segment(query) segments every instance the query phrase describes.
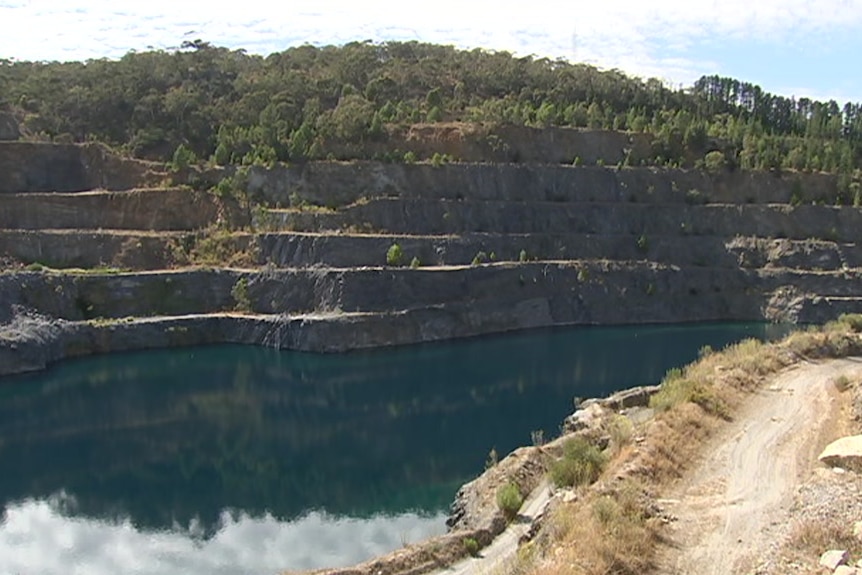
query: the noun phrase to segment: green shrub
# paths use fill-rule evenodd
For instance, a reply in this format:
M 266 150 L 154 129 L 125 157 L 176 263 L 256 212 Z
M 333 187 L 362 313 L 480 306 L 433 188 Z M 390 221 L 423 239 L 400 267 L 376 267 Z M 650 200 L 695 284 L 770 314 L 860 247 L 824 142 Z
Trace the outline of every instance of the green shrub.
M 528 258 L 526 250 L 522 249 L 519 254 L 519 262 L 523 263 L 527 261 Z
M 647 237 L 642 233 L 638 238 L 636 242 L 637 247 L 640 252 L 645 253 L 649 248 L 649 242 Z
M 838 321 L 843 324 L 847 325 L 852 331 L 857 332 L 862 332 L 862 314 L 843 314 L 839 317 Z
M 464 548 L 469 555 L 473 557 L 477 557 L 479 550 L 479 544 L 476 539 L 471 537 L 466 537 L 463 541 Z
M 403 159 L 404 163 L 411 164 L 416 162 L 417 158 L 414 152 L 410 151 L 407 151 L 404 155 Z
M 418 257 L 414 256 L 411 261 L 410 264 L 410 268 L 412 269 L 416 269 L 420 267 L 421 266 L 421 262 Z
M 578 282 L 583 283 L 588 281 L 590 277 L 589 269 L 585 268 L 580 268 L 578 272 L 577 277 Z
M 240 278 L 235 284 L 231 290 L 231 294 L 235 302 L 235 307 L 236 311 L 251 311 L 251 301 L 248 292 L 248 278 Z
M 176 149 L 173 155 L 169 166 L 172 171 L 179 171 L 187 168 L 198 161 L 196 154 L 184 144 L 180 144 Z
M 852 386 L 852 382 L 849 377 L 845 374 L 840 374 L 834 381 L 834 385 L 840 392 L 844 392 Z
M 660 411 L 665 411 L 681 403 L 690 402 L 697 404 L 707 412 L 725 419 L 729 418 L 729 409 L 726 403 L 719 397 L 715 393 L 707 383 L 687 377 L 681 369 L 675 368 L 668 371 L 662 382 L 659 392 L 652 396 L 650 400 L 650 407 Z
M 497 506 L 501 510 L 508 521 L 514 520 L 523 502 L 523 497 L 517 484 L 511 481 L 499 488 L 496 495 Z
M 551 480 L 557 487 L 586 485 L 593 482 L 600 476 L 607 459 L 600 449 L 582 437 L 573 437 L 565 442 L 563 446 L 563 454 L 560 459 L 552 463 L 549 469 L 549 473 Z
M 484 251 L 479 251 L 474 257 L 471 264 L 475 266 L 486 262 L 488 258 Z
M 403 261 L 403 253 L 402 249 L 398 243 L 393 243 L 387 251 L 386 257 L 386 261 L 387 265 L 392 266 L 400 266 Z
M 43 271 L 46 267 L 40 263 L 36 262 L 34 262 L 29 264 L 25 267 L 26 272 L 27 271 L 35 272 L 38 271 Z
M 704 158 L 704 165 L 707 170 L 711 172 L 720 172 L 727 168 L 727 161 L 725 156 L 721 151 L 714 150 L 707 153 Z

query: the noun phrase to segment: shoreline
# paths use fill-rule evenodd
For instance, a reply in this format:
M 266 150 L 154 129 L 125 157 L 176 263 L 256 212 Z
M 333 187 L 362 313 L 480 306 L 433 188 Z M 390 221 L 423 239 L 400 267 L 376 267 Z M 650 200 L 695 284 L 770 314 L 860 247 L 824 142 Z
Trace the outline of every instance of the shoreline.
M 470 323 L 453 310 L 434 308 L 424 308 L 390 313 L 356 313 L 332 312 L 295 315 L 228 312 L 148 317 L 104 318 L 76 321 L 52 318 L 30 313 L 17 314 L 11 322 L 0 326 L 0 378 L 43 370 L 55 363 L 72 358 L 120 352 L 224 344 L 254 345 L 276 349 L 325 354 L 361 351 L 502 335 L 536 330 L 581 327 L 616 327 L 681 324 L 698 325 L 717 323 L 771 323 L 755 320 L 701 319 L 683 322 L 587 323 L 580 322 L 527 325 L 507 325 L 500 329 L 487 330 L 482 324 Z

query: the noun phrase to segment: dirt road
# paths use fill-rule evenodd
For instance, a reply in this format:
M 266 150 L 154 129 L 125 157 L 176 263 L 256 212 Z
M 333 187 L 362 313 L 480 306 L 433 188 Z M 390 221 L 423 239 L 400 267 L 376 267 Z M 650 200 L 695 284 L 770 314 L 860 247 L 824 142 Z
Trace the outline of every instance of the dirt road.
M 659 572 L 669 574 L 693 573 L 723 575 L 757 572 L 789 526 L 789 507 L 797 487 L 817 464 L 818 451 L 841 432 L 840 395 L 833 382 L 841 373 L 851 377 L 862 374 L 862 359 L 843 359 L 819 363 L 805 363 L 779 375 L 752 398 L 734 420 L 706 450 L 705 456 L 671 499 L 663 501 L 666 512 L 678 518 L 670 527 L 670 545 L 662 551 Z

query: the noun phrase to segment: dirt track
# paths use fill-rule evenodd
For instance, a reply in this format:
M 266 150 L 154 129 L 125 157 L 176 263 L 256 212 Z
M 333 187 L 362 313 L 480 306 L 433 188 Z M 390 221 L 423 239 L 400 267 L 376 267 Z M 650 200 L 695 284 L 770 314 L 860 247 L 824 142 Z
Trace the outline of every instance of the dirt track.
M 805 363 L 779 375 L 748 402 L 732 424 L 708 447 L 702 460 L 677 491 L 674 498 L 663 501 L 666 511 L 677 518 L 670 528 L 670 545 L 663 550 L 659 572 L 668 574 L 699 573 L 722 575 L 757 572 L 768 558 L 767 554 L 783 536 L 791 521 L 789 507 L 797 487 L 817 464 L 816 458 L 823 446 L 842 433 L 841 396 L 832 382 L 840 375 L 862 374 L 862 359 L 844 359 L 818 363 Z

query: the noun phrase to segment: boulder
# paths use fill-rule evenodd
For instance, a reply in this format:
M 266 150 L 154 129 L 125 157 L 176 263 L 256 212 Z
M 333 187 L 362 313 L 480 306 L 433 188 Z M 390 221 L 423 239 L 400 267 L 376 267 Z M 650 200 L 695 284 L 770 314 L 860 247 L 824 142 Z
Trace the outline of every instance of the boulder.
M 5 112 L 0 112 L 0 141 L 14 141 L 20 139 L 20 133 L 18 123 L 12 114 Z
M 578 410 L 564 420 L 563 427 L 565 433 L 571 433 L 587 429 L 593 430 L 601 428 L 604 423 L 607 419 L 609 412 L 605 407 L 598 403 L 590 402 L 585 402 L 582 408 Z
M 820 455 L 818 459 L 827 465 L 857 471 L 862 471 L 862 435 L 850 436 L 841 438 L 829 444 Z
M 857 569 L 846 565 L 840 565 L 833 571 L 833 575 L 857 575 L 858 571 Z
M 849 552 L 846 550 L 828 550 L 821 555 L 819 562 L 820 565 L 832 571 L 843 565 L 847 564 L 849 560 Z

